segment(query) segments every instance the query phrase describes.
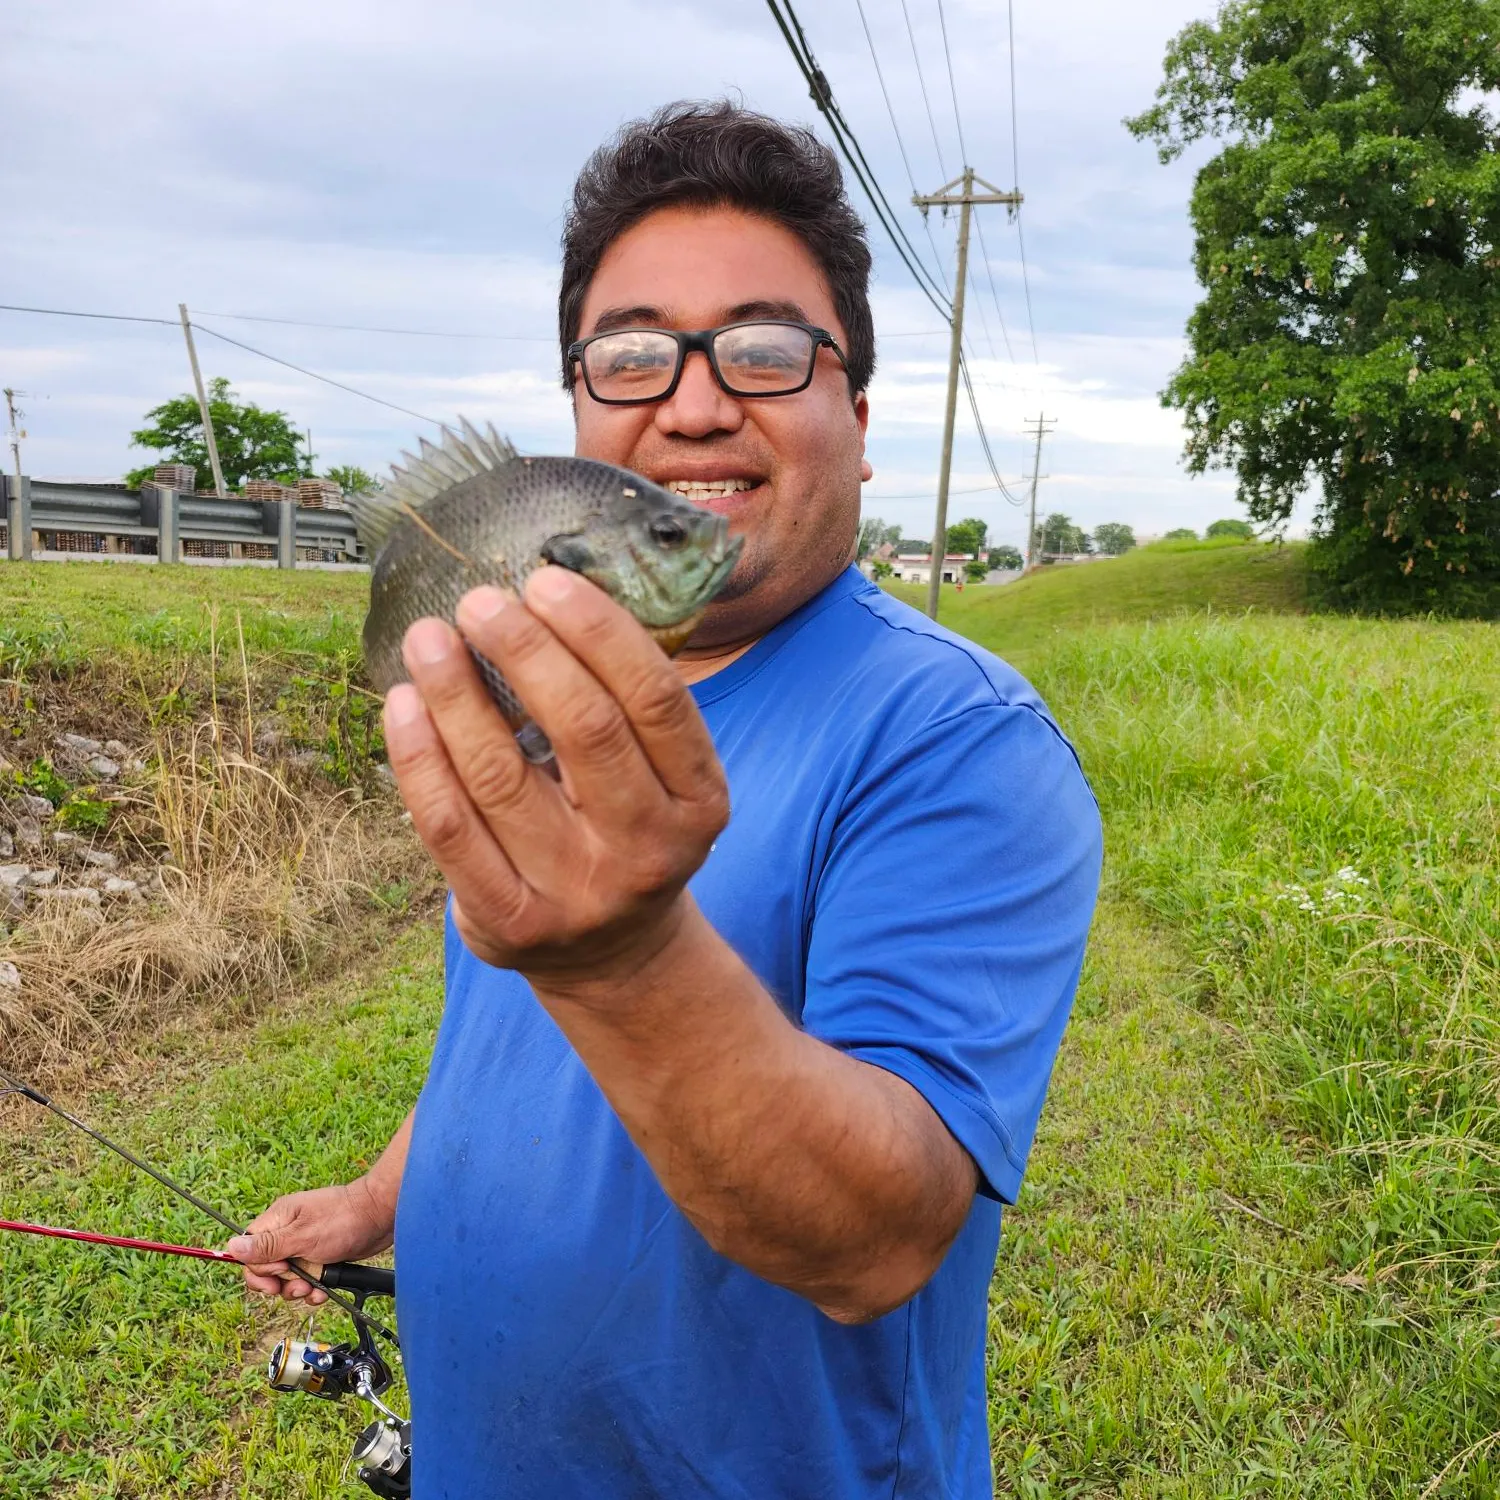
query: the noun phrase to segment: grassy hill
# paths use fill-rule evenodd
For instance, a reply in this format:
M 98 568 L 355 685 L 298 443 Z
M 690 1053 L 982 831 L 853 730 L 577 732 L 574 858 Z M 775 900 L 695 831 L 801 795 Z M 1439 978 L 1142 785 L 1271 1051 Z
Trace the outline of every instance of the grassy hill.
M 1305 547 L 1301 545 L 1258 545 L 1231 539 L 1223 542 L 1161 542 L 1132 550 L 1121 557 L 1088 564 L 1048 567 L 1006 586 L 945 587 L 939 609 L 941 622 L 1018 663 L 1054 637 L 1093 626 L 1171 617 L 1184 611 L 1302 613 L 1308 609 Z M 891 592 L 920 608 L 925 602 L 925 587 L 893 584 Z

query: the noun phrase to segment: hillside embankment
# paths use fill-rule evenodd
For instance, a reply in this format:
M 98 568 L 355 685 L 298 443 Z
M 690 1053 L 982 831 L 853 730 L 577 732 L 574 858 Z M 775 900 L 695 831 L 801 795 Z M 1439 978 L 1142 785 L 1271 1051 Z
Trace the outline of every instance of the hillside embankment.
M 297 577 L 278 581 L 265 573 L 35 565 L 0 569 L 0 1049 L 11 1067 L 54 1082 L 114 1057 L 191 1015 L 217 1023 L 246 1015 L 360 950 L 432 888 L 431 877 L 380 761 L 378 705 L 359 680 L 357 639 L 364 580 Z

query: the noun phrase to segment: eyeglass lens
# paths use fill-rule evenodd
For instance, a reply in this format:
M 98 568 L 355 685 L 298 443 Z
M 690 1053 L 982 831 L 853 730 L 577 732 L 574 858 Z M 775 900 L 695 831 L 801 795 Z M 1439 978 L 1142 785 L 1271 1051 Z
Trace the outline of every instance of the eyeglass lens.
M 718 331 L 712 345 L 723 383 L 732 394 L 769 394 L 796 389 L 808 379 L 815 350 L 813 338 L 805 329 L 783 324 L 745 324 Z M 582 354 L 589 389 L 602 400 L 641 400 L 665 393 L 676 375 L 681 351 L 672 335 L 654 330 L 625 330 L 589 341 Z

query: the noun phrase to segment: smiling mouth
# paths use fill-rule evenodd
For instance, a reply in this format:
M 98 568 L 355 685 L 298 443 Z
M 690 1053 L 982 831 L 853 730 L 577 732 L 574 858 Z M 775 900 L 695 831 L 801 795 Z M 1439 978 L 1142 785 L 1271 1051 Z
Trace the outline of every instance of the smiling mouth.
M 727 478 L 703 481 L 695 480 L 666 480 L 662 487 L 694 503 L 709 506 L 715 501 L 722 501 L 733 495 L 758 488 L 761 481 L 744 478 Z

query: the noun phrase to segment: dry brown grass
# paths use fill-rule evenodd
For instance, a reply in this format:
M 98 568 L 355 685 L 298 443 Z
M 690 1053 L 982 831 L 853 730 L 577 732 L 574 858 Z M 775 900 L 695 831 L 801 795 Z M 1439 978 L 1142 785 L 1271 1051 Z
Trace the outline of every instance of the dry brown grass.
M 159 873 L 145 901 L 105 900 L 100 908 L 42 899 L 0 950 L 20 970 L 21 990 L 0 990 L 0 1053 L 11 1067 L 55 1080 L 92 1058 L 119 1052 L 193 1016 L 216 1021 L 248 1016 L 298 981 L 313 977 L 409 909 L 413 885 L 431 888 L 431 869 L 392 792 L 341 791 L 288 763 L 257 759 L 250 717 L 230 728 L 217 708 L 199 724 L 158 731 L 147 775 L 118 802 L 111 842 L 137 873 L 143 866 Z

